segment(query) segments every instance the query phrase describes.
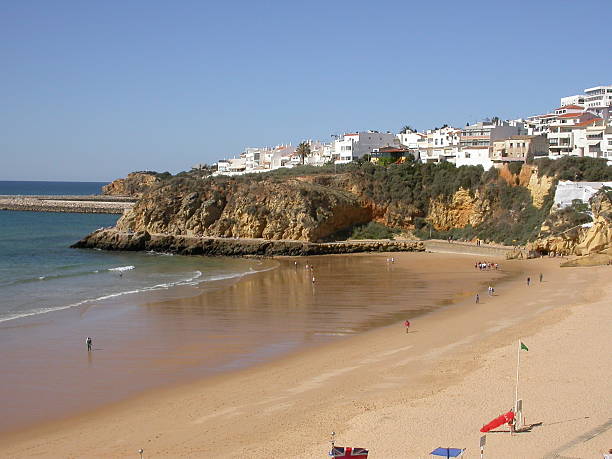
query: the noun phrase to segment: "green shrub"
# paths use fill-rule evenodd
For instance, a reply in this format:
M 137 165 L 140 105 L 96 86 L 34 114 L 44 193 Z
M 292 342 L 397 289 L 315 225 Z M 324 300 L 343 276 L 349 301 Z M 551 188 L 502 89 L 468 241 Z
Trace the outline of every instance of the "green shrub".
M 354 227 L 351 237 L 353 239 L 392 239 L 394 235 L 398 233 L 398 230 L 390 228 L 381 224 L 374 222 L 369 222 L 368 224 L 360 226 Z

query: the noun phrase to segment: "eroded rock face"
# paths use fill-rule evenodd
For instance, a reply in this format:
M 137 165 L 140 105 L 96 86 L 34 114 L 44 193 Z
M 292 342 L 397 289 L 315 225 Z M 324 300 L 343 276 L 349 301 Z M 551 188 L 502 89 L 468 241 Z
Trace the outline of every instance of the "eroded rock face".
M 528 245 L 528 250 L 536 254 L 539 253 L 553 253 L 567 255 L 577 255 L 581 256 L 604 252 L 612 248 L 612 225 L 611 221 L 612 213 L 612 203 L 609 196 L 603 191 L 593 196 L 590 202 L 593 221 L 590 227 L 583 227 L 573 228 L 560 234 L 539 238 Z M 552 228 L 543 226 L 541 231 L 550 232 Z
M 462 228 L 469 224 L 476 226 L 482 223 L 489 214 L 491 209 L 491 205 L 489 201 L 481 197 L 477 190 L 473 197 L 468 190 L 461 188 L 453 195 L 450 201 L 439 199 L 430 201 L 429 212 L 427 219 L 433 225 L 436 230 L 445 231 L 454 228 Z
M 549 193 L 555 182 L 555 178 L 547 176 L 538 177 L 538 172 L 537 167 L 533 166 L 524 165 L 519 176 L 520 184 L 526 187 L 529 191 L 531 195 L 534 207 L 540 209 L 544 204 L 545 200 Z
M 372 210 L 352 194 L 341 190 L 335 190 L 298 180 L 290 180 L 283 182 L 271 182 L 231 183 L 222 187 L 208 187 L 187 192 L 169 187 L 158 187 L 145 196 L 116 223 L 118 230 L 136 232 L 146 231 L 153 234 L 166 234 L 190 236 L 204 236 L 250 238 L 260 238 L 275 240 L 319 241 L 339 231 L 371 220 Z
M 134 172 L 129 174 L 126 178 L 116 180 L 102 187 L 102 194 L 107 195 L 140 197 L 154 185 L 160 182 L 160 180 L 154 173 L 140 172 Z
M 502 166 L 499 170 L 500 177 L 506 181 L 510 186 L 522 186 L 528 189 L 531 195 L 533 206 L 539 209 L 544 205 L 545 200 L 555 183 L 555 178 L 548 176 L 538 177 L 538 167 L 533 165 L 523 164 L 520 172 L 517 176 L 512 173 L 507 165 Z

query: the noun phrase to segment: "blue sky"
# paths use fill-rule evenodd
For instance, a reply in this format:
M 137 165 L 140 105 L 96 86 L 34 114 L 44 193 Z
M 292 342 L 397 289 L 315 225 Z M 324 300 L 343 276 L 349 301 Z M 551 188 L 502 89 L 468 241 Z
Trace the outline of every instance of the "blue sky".
M 421 130 L 445 123 L 461 126 L 495 114 L 506 119 L 545 112 L 557 106 L 560 97 L 581 92 L 585 87 L 612 83 L 612 39 L 610 35 L 611 1 L 418 2 L 362 1 L 226 1 L 222 2 L 134 0 L 96 2 L 66 1 L 0 0 L 0 180 L 110 180 L 134 170 L 182 171 L 199 162 L 211 163 L 222 157 L 239 153 L 244 148 L 313 139 L 329 140 L 331 134 L 364 129 L 397 130 L 407 123 Z

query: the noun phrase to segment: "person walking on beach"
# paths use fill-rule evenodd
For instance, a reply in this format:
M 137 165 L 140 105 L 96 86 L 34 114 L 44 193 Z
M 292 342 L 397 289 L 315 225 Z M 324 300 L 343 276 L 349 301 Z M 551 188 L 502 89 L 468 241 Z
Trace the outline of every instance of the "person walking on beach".
M 530 286 L 530 277 L 527 277 L 527 286 Z
M 88 353 L 92 351 L 92 339 L 91 337 L 87 337 L 86 341 Z
M 539 275 L 539 282 L 541 283 L 543 280 L 543 275 L 541 272 Z
M 475 303 L 478 304 L 479 304 L 479 294 L 476 294 L 475 299 Z
M 406 333 L 409 333 L 410 321 L 406 320 L 404 323 L 405 329 L 406 329 Z

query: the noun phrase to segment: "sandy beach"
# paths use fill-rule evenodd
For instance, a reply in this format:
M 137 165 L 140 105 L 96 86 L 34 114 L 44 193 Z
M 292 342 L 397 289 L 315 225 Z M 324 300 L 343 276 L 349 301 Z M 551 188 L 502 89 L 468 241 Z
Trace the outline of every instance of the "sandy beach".
M 513 406 L 517 340 L 522 339 L 530 348 L 522 354 L 520 396 L 523 400 L 526 423 L 542 423 L 530 432 L 511 436 L 509 432 L 489 433 L 485 458 L 595 458 L 612 445 L 611 413 L 612 367 L 610 363 L 611 267 L 581 268 L 559 268 L 559 259 L 502 262 L 505 271 L 515 274 L 498 283 L 493 298 L 486 294 L 488 279 L 473 270 L 474 257 L 421 254 L 443 267 L 469 263 L 471 271 L 459 269 L 443 281 L 448 307 L 440 308 L 440 291 L 424 298 L 439 306 L 413 320 L 410 334 L 404 333 L 399 314 L 391 311 L 344 339 L 317 343 L 303 350 L 264 363 L 160 389 L 152 389 L 116 403 L 0 436 L 0 457 L 137 457 L 138 448 L 144 448 L 144 457 L 325 457 L 329 448 L 329 433 L 336 431 L 336 444 L 369 448 L 371 457 L 425 458 L 437 445 L 467 448 L 466 457 L 478 457 L 479 427 Z M 375 275 L 363 278 L 364 287 L 328 285 L 317 279 L 324 296 L 345 305 L 351 301 L 376 306 L 375 298 L 387 289 L 394 296 L 402 282 L 387 282 Z M 414 254 L 396 255 L 396 266 L 414 262 Z M 475 305 L 472 292 L 480 290 L 481 302 Z M 525 284 L 526 275 L 533 279 L 530 287 Z M 536 277 L 540 272 L 545 276 L 541 284 Z M 364 314 L 364 310 L 351 310 L 352 314 Z

